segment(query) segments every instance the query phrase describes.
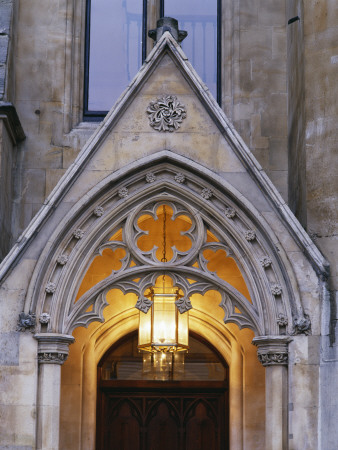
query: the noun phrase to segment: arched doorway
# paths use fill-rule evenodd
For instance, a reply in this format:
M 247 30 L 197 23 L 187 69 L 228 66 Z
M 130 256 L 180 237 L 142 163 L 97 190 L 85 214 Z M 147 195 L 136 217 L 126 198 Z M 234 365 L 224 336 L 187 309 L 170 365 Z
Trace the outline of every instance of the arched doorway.
M 79 210 L 72 220 L 67 217 L 65 230 L 56 230 L 52 248 L 47 248 L 32 282 L 32 309 L 39 315 L 47 309 L 53 312 L 47 325 L 41 324 L 41 330 L 35 337 L 39 340 L 38 354 L 41 367 L 50 364 L 49 355 L 57 352 L 57 364 L 65 361 L 68 351 L 68 342 L 75 340 L 75 344 L 71 346 L 69 358 L 62 371 L 61 394 L 61 426 L 60 441 L 64 448 L 72 448 L 80 441 L 83 448 L 94 448 L 96 423 L 96 367 L 102 356 L 113 343 L 138 327 L 138 309 L 142 311 L 144 294 L 164 272 L 192 303 L 190 328 L 218 347 L 220 340 L 224 346 L 222 353 L 230 366 L 230 398 L 231 448 L 243 448 L 243 442 L 263 443 L 265 427 L 264 413 L 275 418 L 268 423 L 280 423 L 278 441 L 282 442 L 286 433 L 284 416 L 286 402 L 283 393 L 287 388 L 284 366 L 288 364 L 287 346 L 290 339 L 292 311 L 301 311 L 290 264 L 282 249 L 276 250 L 274 233 L 262 216 L 255 212 L 252 206 L 221 183 L 195 172 L 167 162 L 154 166 L 151 178 L 146 167 L 108 186 L 104 192 L 96 191 L 88 207 Z M 168 229 L 168 251 L 172 250 L 171 259 L 163 264 L 156 253 L 158 224 L 164 221 L 163 206 L 168 210 L 168 223 L 178 222 Z M 78 416 L 74 415 L 75 405 L 67 406 L 69 392 L 76 397 Z M 254 335 L 260 362 L 268 368 L 257 369 L 256 349 L 251 345 Z M 273 426 L 265 432 L 266 442 L 274 441 Z M 91 269 L 101 261 L 103 268 L 98 277 Z M 45 429 L 44 416 L 40 414 L 41 429 Z M 69 443 L 69 428 L 75 437 Z M 55 376 L 59 377 L 59 368 L 54 366 Z M 48 381 L 41 370 L 41 379 Z M 142 241 L 143 236 L 153 243 Z M 171 229 L 175 235 L 171 243 Z M 183 242 L 184 236 L 189 240 L 188 244 Z M 110 260 L 110 267 L 104 262 Z M 264 392 L 266 386 L 266 405 Z
M 97 449 L 126 450 L 154 450 L 158 449 L 195 450 L 225 450 L 229 448 L 228 420 L 229 415 L 228 388 L 228 366 L 217 350 L 196 334 L 191 334 L 189 340 L 189 353 L 173 355 L 172 364 L 165 364 L 163 368 L 159 367 L 152 354 L 146 355 L 138 352 L 137 345 L 137 335 L 134 333 L 123 338 L 105 353 L 98 366 L 97 419 Z

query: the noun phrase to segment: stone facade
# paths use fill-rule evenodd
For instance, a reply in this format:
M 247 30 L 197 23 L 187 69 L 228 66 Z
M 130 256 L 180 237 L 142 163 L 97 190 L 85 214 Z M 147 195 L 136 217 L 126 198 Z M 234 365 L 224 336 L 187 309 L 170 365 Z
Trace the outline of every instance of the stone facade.
M 4 349 L 1 356 L 0 449 L 95 448 L 96 367 L 100 359 L 115 341 L 137 328 L 136 289 L 128 291 L 122 281 L 98 285 L 94 296 L 77 294 L 85 273 L 88 290 L 101 273 L 90 272 L 89 266 L 112 225 L 152 196 L 162 202 L 163 193 L 190 210 L 223 238 L 222 244 L 232 251 L 243 278 L 233 273 L 221 299 L 211 290 L 192 295 L 191 329 L 216 346 L 230 367 L 230 449 L 333 449 L 338 439 L 336 427 L 338 376 L 337 325 L 336 213 L 337 178 L 333 161 L 337 144 L 337 124 L 338 8 L 336 0 L 223 1 L 222 74 L 222 113 L 168 32 L 163 37 L 131 85 L 102 123 L 82 122 L 82 105 L 85 2 L 76 0 L 15 2 L 0 0 L 0 258 L 0 340 Z M 149 110 L 164 95 L 175 96 L 182 107 L 177 126 L 149 125 Z M 212 278 L 201 261 L 200 282 L 211 282 Z M 155 2 L 150 2 L 154 15 L 148 18 L 150 28 L 154 28 Z M 114 290 L 106 297 L 97 296 L 109 286 Z M 188 268 L 181 263 L 179 274 L 188 277 Z M 218 281 L 217 289 L 226 288 Z

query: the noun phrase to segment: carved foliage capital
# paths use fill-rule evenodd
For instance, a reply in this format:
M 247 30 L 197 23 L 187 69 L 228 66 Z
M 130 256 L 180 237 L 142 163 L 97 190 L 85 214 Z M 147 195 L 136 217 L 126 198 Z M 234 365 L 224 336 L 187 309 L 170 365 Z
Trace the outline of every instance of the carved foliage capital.
M 38 353 L 38 362 L 41 364 L 59 364 L 61 365 L 67 360 L 68 354 L 62 353 Z
M 38 340 L 38 362 L 41 364 L 63 364 L 67 359 L 69 350 L 69 346 L 74 340 L 73 336 L 61 334 L 47 333 L 34 334 L 34 338 Z
M 254 338 L 252 343 L 258 347 L 257 354 L 259 360 L 263 366 L 280 365 L 288 365 L 288 345 L 292 338 L 285 336 L 260 336 L 255 338 Z
M 262 354 L 258 353 L 258 358 L 260 362 L 263 366 L 278 365 L 287 365 L 288 363 L 288 353 L 283 353 L 278 352 L 274 353 L 268 353 Z

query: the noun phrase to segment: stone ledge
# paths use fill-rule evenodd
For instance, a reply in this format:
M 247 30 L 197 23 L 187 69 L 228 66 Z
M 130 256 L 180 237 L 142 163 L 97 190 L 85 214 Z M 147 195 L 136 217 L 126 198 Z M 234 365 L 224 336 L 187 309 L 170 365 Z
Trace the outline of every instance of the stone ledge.
M 0 101 L 0 120 L 3 120 L 6 126 L 8 132 L 14 144 L 15 145 L 24 140 L 26 136 L 23 130 L 20 120 L 16 111 L 16 109 L 12 103 Z

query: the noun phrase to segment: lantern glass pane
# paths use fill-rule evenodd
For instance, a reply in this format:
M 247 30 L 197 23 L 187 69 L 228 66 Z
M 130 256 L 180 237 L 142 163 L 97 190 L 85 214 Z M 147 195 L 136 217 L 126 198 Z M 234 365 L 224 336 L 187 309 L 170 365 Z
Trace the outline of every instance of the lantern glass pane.
M 139 347 L 150 346 L 151 342 L 151 310 L 146 314 L 142 312 L 139 313 L 139 338 L 138 336 Z
M 175 296 L 168 294 L 155 294 L 153 301 L 153 338 L 152 340 L 154 345 L 165 346 L 171 346 L 176 344 L 176 313 Z
M 188 345 L 189 333 L 189 316 L 188 312 L 186 312 L 182 314 L 178 313 L 178 342 L 179 346 L 186 347 L 187 349 Z

